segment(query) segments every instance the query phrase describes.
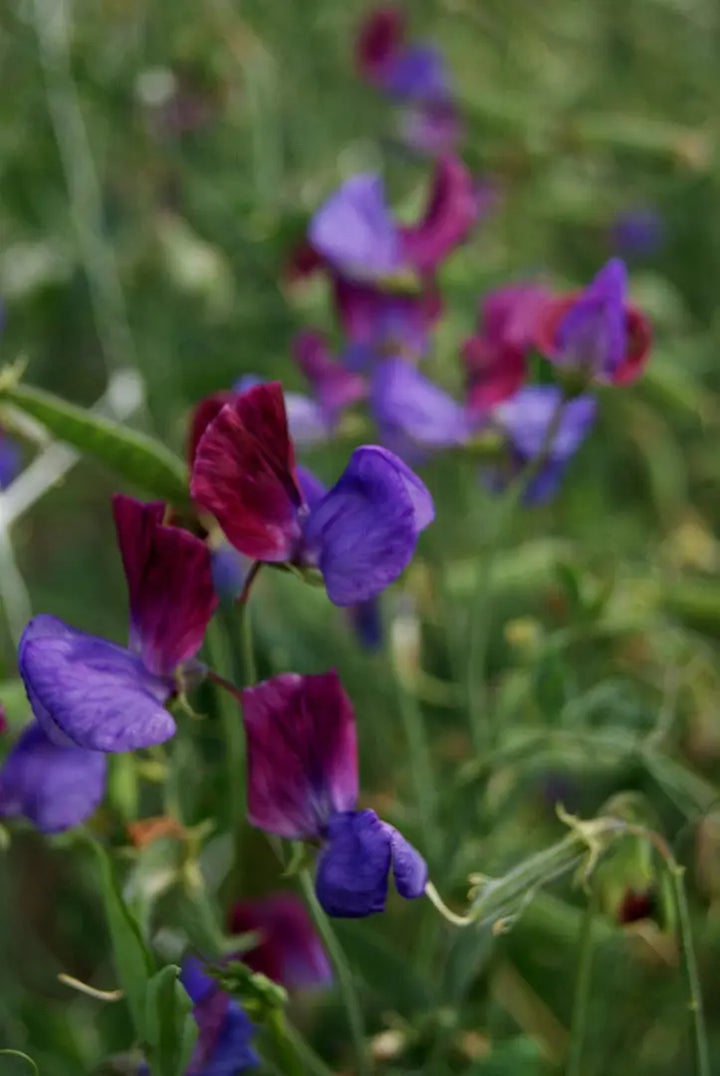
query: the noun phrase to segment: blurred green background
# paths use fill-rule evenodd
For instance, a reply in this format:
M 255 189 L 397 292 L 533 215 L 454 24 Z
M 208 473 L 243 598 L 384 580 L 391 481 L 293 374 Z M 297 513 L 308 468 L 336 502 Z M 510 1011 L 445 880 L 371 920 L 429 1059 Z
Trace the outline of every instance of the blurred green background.
M 617 792 L 633 791 L 641 818 L 664 831 L 688 875 L 714 1067 L 720 1074 L 720 814 L 715 813 L 720 760 L 718 705 L 720 414 L 718 282 L 720 275 L 720 6 L 712 0 L 416 0 L 410 7 L 413 36 L 435 40 L 448 58 L 466 125 L 464 160 L 500 191 L 495 210 L 441 272 L 447 308 L 428 369 L 448 386 L 460 388 L 459 344 L 474 328 L 478 299 L 489 287 L 540 272 L 564 286 L 584 283 L 613 251 L 611 229 L 618 213 L 649 206 L 661 216 L 666 239 L 657 255 L 631 262 L 633 296 L 654 321 L 656 343 L 647 375 L 635 388 L 602 392 L 602 420 L 572 467 L 556 504 L 524 514 L 498 558 L 490 629 L 488 706 L 501 733 L 496 759 L 472 760 L 463 706 L 466 624 L 494 505 L 469 466 L 447 457 L 425 470 L 439 510 L 407 579 L 384 603 L 391 622 L 404 589 L 421 631 L 424 677 L 399 678 L 388 656 L 360 653 L 341 613 L 294 579 L 261 579 L 254 599 L 261 671 L 338 669 L 357 707 L 365 794 L 424 849 L 427 836 L 414 794 L 403 725 L 421 713 L 432 735 L 444 838 L 431 866 L 434 883 L 451 901 L 463 902 L 468 872 L 496 873 L 562 835 L 555 799 L 589 817 Z M 0 292 L 5 312 L 0 359 L 27 359 L 27 381 L 89 406 L 124 369 L 139 372 L 146 399 L 130 420 L 182 453 L 192 402 L 252 371 L 303 388 L 289 355 L 293 333 L 311 324 L 337 331 L 322 285 L 291 295 L 282 273 L 309 215 L 342 178 L 359 169 L 383 168 L 395 203 L 409 213 L 422 201 L 430 166 L 393 143 L 391 107 L 353 73 L 352 44 L 365 4 L 328 1 L 14 0 L 0 8 Z M 471 944 L 434 923 L 425 908 L 394 903 L 385 918 L 338 929 L 357 972 L 371 1032 L 396 1032 L 377 1073 L 531 1074 L 563 1071 L 584 892 L 567 881 L 538 896 L 505 937 L 475 931 Z M 21 827 L 0 863 L 0 1044 L 27 1049 L 47 1076 L 80 1076 L 129 1043 L 130 1030 L 121 1007 L 90 1001 L 56 983 L 60 969 L 108 988 L 115 984 L 91 866 L 68 838 L 44 841 Z M 642 849 L 611 858 L 598 875 L 600 918 L 583 1073 L 660 1076 L 693 1073 L 686 992 L 669 905 Z M 13 725 L 28 715 L 14 680 L 18 615 L 29 605 L 120 640 L 126 627 L 125 595 L 108 504 L 117 481 L 83 461 L 14 523 L 10 532 L 19 575 L 3 564 L 2 658 Z M 217 812 L 213 797 L 226 779 L 220 725 L 194 724 L 173 758 L 173 776 L 187 824 Z M 236 891 L 261 893 L 278 884 L 276 866 L 261 839 L 248 833 L 237 877 L 226 878 L 229 846 L 220 833 L 205 848 L 210 887 L 222 902 Z M 162 789 L 117 762 L 110 802 L 96 825 L 119 848 L 138 793 L 144 815 L 163 810 Z M 342 1011 L 332 996 L 300 1008 L 296 1019 L 334 1072 L 349 1072 Z M 615 927 L 617 901 L 627 887 L 651 890 L 656 920 L 628 930 Z M 346 440 L 307 457 L 324 478 L 337 476 L 352 445 Z M 0 1057 L 1 1076 L 23 1072 L 22 1064 Z M 155 928 L 174 920 L 158 908 Z

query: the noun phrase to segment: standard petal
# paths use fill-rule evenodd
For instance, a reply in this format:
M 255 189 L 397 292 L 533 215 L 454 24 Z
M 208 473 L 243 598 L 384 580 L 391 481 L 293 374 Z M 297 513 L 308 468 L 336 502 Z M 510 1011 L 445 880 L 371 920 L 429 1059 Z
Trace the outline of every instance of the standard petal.
M 19 669 L 34 713 L 47 735 L 56 742 L 75 745 L 94 751 L 121 752 L 162 743 L 175 733 L 175 723 L 163 705 L 173 691 L 169 682 L 148 672 L 139 657 L 111 642 L 82 632 L 51 616 L 39 615 L 29 622 L 19 643 Z
M 357 752 L 355 722 L 352 706 L 335 671 L 319 675 L 284 674 L 243 691 L 243 717 L 247 738 L 248 770 L 248 816 L 252 824 L 268 832 L 292 839 L 319 838 L 332 813 L 353 809 L 357 796 Z
M 60 746 L 48 738 L 39 723 L 34 722 L 24 730 L 5 760 L 0 773 L 0 816 L 25 816 L 39 829 L 47 834 L 59 832 L 80 824 L 92 815 L 103 798 L 106 784 L 107 758 L 100 752 L 84 750 L 75 746 Z
M 191 487 L 193 499 L 216 517 L 229 541 L 242 553 L 255 560 L 282 562 L 292 558 L 300 533 L 297 515 L 301 500 L 295 476 L 295 458 L 289 435 L 282 389 L 278 382 L 257 385 L 224 407 L 202 436 L 196 454 Z
M 417 226 L 402 229 L 402 244 L 403 260 L 421 273 L 432 272 L 459 244 L 463 242 L 478 219 L 481 203 L 475 179 L 459 158 L 448 155 L 438 159 L 431 195 L 424 217 Z
M 401 434 L 418 447 L 438 449 L 462 444 L 471 436 L 473 425 L 467 411 L 442 389 L 434 384 L 413 366 L 401 359 L 388 359 L 378 364 L 373 374 L 371 393 L 371 406 L 380 429 L 388 435 Z
M 322 500 L 310 512 L 305 525 L 305 558 L 321 568 L 328 595 L 335 604 L 343 606 L 371 599 L 398 577 L 413 557 L 418 535 L 412 498 L 400 471 L 372 448 L 356 450 L 341 478 Z
M 230 931 L 235 934 L 259 932 L 259 941 L 253 948 L 244 952 L 240 958 L 255 972 L 263 974 L 291 990 L 296 990 L 324 984 L 332 981 L 332 971 L 326 953 L 302 901 L 292 893 L 278 893 L 261 899 L 240 901 L 233 905 L 230 920 Z
M 146 504 L 117 493 L 113 498 L 113 509 L 117 535 L 129 591 L 131 628 L 130 649 L 140 653 L 147 668 L 158 675 L 170 675 L 177 666 L 195 655 L 202 644 L 207 626 L 217 605 L 217 597 L 213 584 L 210 550 L 201 539 L 178 527 L 162 525 L 164 507 L 161 502 Z
M 391 850 L 393 876 L 398 893 L 406 899 L 413 899 L 419 897 L 423 894 L 428 878 L 428 870 L 424 859 L 410 843 L 392 826 L 387 823 L 383 823 L 385 830 L 389 837 Z
M 342 273 L 351 277 L 373 279 L 391 274 L 401 267 L 401 258 L 399 233 L 387 205 L 383 183 L 380 175 L 365 173 L 349 178 L 320 208 L 311 219 L 308 234 L 311 245 L 332 265 Z
M 201 438 L 208 426 L 218 415 L 224 406 L 232 401 L 234 393 L 226 389 L 207 396 L 200 400 L 194 408 L 191 416 L 187 449 L 188 464 L 191 469 L 194 463 L 197 447 Z
M 391 840 L 386 828 L 372 809 L 338 814 L 330 822 L 327 833 L 327 844 L 318 859 L 315 883 L 318 899 L 328 915 L 347 918 L 363 917 L 384 910 L 387 893 L 388 878 L 391 862 Z

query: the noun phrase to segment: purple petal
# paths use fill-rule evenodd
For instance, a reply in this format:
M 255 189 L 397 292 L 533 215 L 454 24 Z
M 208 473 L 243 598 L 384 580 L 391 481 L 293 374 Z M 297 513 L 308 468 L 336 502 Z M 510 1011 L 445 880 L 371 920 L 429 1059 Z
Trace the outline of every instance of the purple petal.
M 324 497 L 327 492 L 327 488 L 323 482 L 319 479 L 307 468 L 300 464 L 297 468 L 297 476 L 299 484 L 305 502 L 311 510 Z
M 432 272 L 465 239 L 478 218 L 481 204 L 481 200 L 474 177 L 458 157 L 448 155 L 438 159 L 430 200 L 422 220 L 418 225 L 402 230 L 402 249 L 403 259 L 420 273 Z
M 285 391 L 284 396 L 289 432 L 295 445 L 307 447 L 327 442 L 331 435 L 333 427 L 333 420 L 324 409 L 319 402 L 299 393 Z
M 619 259 L 611 259 L 569 309 L 556 330 L 557 358 L 558 363 L 587 369 L 596 375 L 610 377 L 626 358 L 627 342 L 625 302 L 627 286 L 627 274 L 624 263 Z
M 105 791 L 107 764 L 106 756 L 100 752 L 84 750 L 75 746 L 61 746 L 51 741 L 37 722 L 25 728 L 5 760 L 0 773 L 0 816 L 23 815 L 32 821 L 37 828 L 46 833 L 56 833 L 80 824 L 92 815 L 102 800 Z
M 430 328 L 437 319 L 440 308 L 436 291 L 429 285 L 420 295 L 401 295 L 389 293 L 372 286 L 336 277 L 333 281 L 337 308 L 343 329 L 350 342 L 341 356 L 345 365 L 352 371 L 368 371 L 378 356 L 391 354 L 421 357 L 427 352 Z
M 363 917 L 384 910 L 391 862 L 391 837 L 384 825 L 373 810 L 343 812 L 330 820 L 327 832 L 327 843 L 318 860 L 315 883 L 318 900 L 328 915 L 347 918 Z
M 193 1014 L 199 1029 L 199 1036 L 185 1076 L 237 1076 L 256 1067 L 259 1063 L 258 1056 L 250 1044 L 256 1030 L 246 1013 L 203 972 L 201 963 L 192 957 L 185 959 L 180 979 L 194 1003 Z
M 419 897 L 423 894 L 428 878 L 427 866 L 423 858 L 411 844 L 393 827 L 387 823 L 383 823 L 386 832 L 390 839 L 393 876 L 398 893 L 406 899 L 413 899 Z
M 19 648 L 19 668 L 34 713 L 47 735 L 56 742 L 75 745 L 94 751 L 121 752 L 162 743 L 175 733 L 175 722 L 163 706 L 173 690 L 168 682 L 150 673 L 137 656 L 109 641 L 84 633 L 51 616 L 39 614 L 25 627 Z
M 382 78 L 382 88 L 398 100 L 405 102 L 447 102 L 450 97 L 450 82 L 445 62 L 441 54 L 434 46 L 418 44 L 401 49 L 387 66 Z
M 227 543 L 223 543 L 211 553 L 213 586 L 220 599 L 233 601 L 241 594 L 249 569 L 253 562 Z
M 416 368 L 401 359 L 389 359 L 377 365 L 372 379 L 371 392 L 371 406 L 380 429 L 388 433 L 398 432 L 406 436 L 418 446 L 439 449 L 463 444 L 472 434 L 472 423 L 464 408 L 447 393 L 418 372 Z
M 353 809 L 357 796 L 357 751 L 354 715 L 352 706 L 335 672 L 320 675 L 283 674 L 243 692 L 243 719 L 246 727 L 248 762 L 248 816 L 252 825 L 291 840 L 320 837 L 332 813 Z
M 379 599 L 372 599 L 349 606 L 347 610 L 355 635 L 363 648 L 370 651 L 378 651 L 382 644 L 382 622 Z
M 665 228 L 663 220 L 658 211 L 649 206 L 639 206 L 622 211 L 616 216 L 611 231 L 611 243 L 621 253 L 629 256 L 646 257 L 656 254 L 662 248 L 665 237 Z
M 22 455 L 19 443 L 0 429 L 0 490 L 7 488 L 18 475 L 22 467 Z
M 463 126 L 454 103 L 440 101 L 426 103 L 412 104 L 402 110 L 399 120 L 399 136 L 405 145 L 417 152 L 436 157 L 451 153 L 458 144 L 463 134 Z
M 233 907 L 231 917 L 231 933 L 260 932 L 260 939 L 254 948 L 243 953 L 241 959 L 255 972 L 260 973 L 292 990 L 296 990 L 324 984 L 332 981 L 332 971 L 326 953 L 302 901 L 292 893 L 280 893 L 265 898 L 237 902 Z
M 412 558 L 417 541 L 418 529 L 414 497 L 421 484 L 418 478 L 412 484 L 408 478 L 413 473 L 393 454 L 367 445 L 355 451 L 343 475 L 322 501 L 311 510 L 305 525 L 305 546 L 307 560 L 318 565 L 324 577 L 328 596 L 337 605 L 349 605 L 372 598 L 398 577 Z
M 159 675 L 170 675 L 176 667 L 196 654 L 202 644 L 205 632 L 217 604 L 217 596 L 214 590 L 209 549 L 201 539 L 178 527 L 163 525 L 164 506 L 161 501 L 146 504 L 117 493 L 113 498 L 113 509 L 117 534 L 130 596 L 131 622 L 130 647 L 140 653 L 146 668 Z
M 393 468 L 401 479 L 411 500 L 413 509 L 415 526 L 418 532 L 423 530 L 435 519 L 435 512 L 433 500 L 429 491 L 418 475 L 395 454 L 387 449 L 377 446 L 361 446 L 354 455 L 361 452 L 366 460 L 372 458 L 378 461 L 381 457 L 385 464 Z
M 331 196 L 315 214 L 310 223 L 308 235 L 312 246 L 340 271 L 352 277 L 373 278 L 391 274 L 401 266 L 400 240 L 398 230 L 388 210 L 382 179 L 376 174 L 359 174 L 344 182 L 337 192 Z
M 523 461 L 530 461 L 541 451 L 562 400 L 561 390 L 554 386 L 533 386 L 522 389 L 511 399 L 504 402 L 495 409 L 494 416 L 507 435 L 514 449 Z M 587 434 L 595 418 L 596 408 L 595 398 L 590 396 L 579 396 L 562 404 L 561 418 L 552 445 L 546 448 L 548 459 L 555 462 L 563 462 L 569 459 L 577 450 Z

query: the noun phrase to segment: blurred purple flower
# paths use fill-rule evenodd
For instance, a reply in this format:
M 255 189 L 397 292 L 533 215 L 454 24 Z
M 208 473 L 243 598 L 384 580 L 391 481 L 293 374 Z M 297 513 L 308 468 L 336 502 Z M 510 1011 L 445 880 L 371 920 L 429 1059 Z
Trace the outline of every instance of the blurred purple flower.
M 593 396 L 580 396 L 563 403 L 562 391 L 557 386 L 530 386 L 522 389 L 513 397 L 497 406 L 492 413 L 493 424 L 505 435 L 510 453 L 509 471 L 496 469 L 486 472 L 492 486 L 501 488 L 542 454 L 545 461 L 530 482 L 524 496 L 527 503 L 541 503 L 551 498 L 557 491 L 568 463 L 587 435 L 595 419 L 596 402 Z M 557 422 L 557 429 L 551 443 L 547 443 L 551 428 Z
M 195 1049 L 185 1076 L 237 1076 L 258 1066 L 261 1062 L 251 1044 L 256 1029 L 244 1010 L 211 978 L 204 973 L 202 962 L 190 955 L 183 962 L 180 979 L 194 1004 L 193 1014 L 199 1029 L 199 1034 Z
M 477 424 L 470 413 L 447 393 L 402 359 L 388 359 L 378 364 L 373 374 L 371 393 L 371 408 L 384 440 L 403 456 L 419 449 L 437 450 L 457 446 L 467 442 Z
M 312 388 L 314 397 L 329 420 L 334 424 L 341 412 L 367 396 L 367 385 L 365 379 L 357 373 L 348 369 L 332 357 L 326 338 L 323 334 L 315 330 L 304 330 L 297 334 L 293 342 L 292 352 L 296 362 L 308 380 Z M 297 439 L 290 423 L 290 430 L 293 441 Z
M 610 230 L 610 241 L 613 248 L 622 256 L 643 258 L 653 256 L 662 248 L 665 238 L 665 224 L 658 211 L 648 206 L 639 206 L 624 210 L 616 216 Z
M 48 738 L 39 723 L 34 722 L 24 729 L 0 768 L 0 817 L 26 816 L 40 831 L 50 834 L 59 832 L 80 824 L 93 814 L 103 797 L 106 785 L 107 759 L 103 753 L 83 749 L 74 745 L 59 745 Z
M 581 374 L 586 378 L 621 385 L 634 381 L 641 374 L 649 353 L 651 338 L 650 326 L 640 311 L 627 302 L 627 271 L 622 259 L 612 258 L 600 271 L 586 288 L 578 293 L 563 294 L 549 299 L 538 317 L 535 340 L 536 346 L 553 363 Z
M 25 627 L 19 648 L 19 667 L 34 714 L 47 735 L 55 742 L 96 751 L 121 752 L 160 743 L 174 735 L 176 725 L 164 705 L 177 689 L 175 675 L 196 655 L 217 602 L 212 581 L 210 555 L 204 541 L 181 529 L 163 524 L 164 506 L 161 502 L 145 504 L 123 495 L 114 495 L 113 504 L 115 523 L 130 598 L 130 636 L 129 649 L 71 627 L 52 615 L 38 615 Z
M 266 831 L 293 840 L 319 841 L 322 845 L 316 873 L 316 893 L 327 914 L 345 917 L 365 916 L 384 909 L 391 868 L 399 894 L 409 899 L 422 895 L 428 877 L 423 857 L 391 826 L 381 821 L 373 810 L 355 810 L 358 792 L 356 732 L 353 708 L 335 672 L 313 676 L 284 674 L 244 691 L 242 708 L 248 743 L 248 810 L 250 823 Z
M 229 925 L 232 934 L 258 932 L 260 936 L 256 946 L 242 953 L 241 958 L 254 972 L 262 974 L 290 990 L 300 990 L 329 983 L 332 979 L 332 972 L 326 953 L 302 901 L 292 893 L 278 893 L 261 899 L 238 901 L 232 906 Z
M 309 504 L 306 490 L 296 471 L 294 449 L 289 436 L 282 389 L 277 382 L 254 387 L 225 406 L 202 436 L 195 457 L 191 487 L 194 500 L 217 518 L 228 540 L 244 555 L 256 560 L 318 568 L 323 575 L 329 599 L 341 607 L 372 598 L 397 577 L 411 560 L 420 531 L 432 521 L 434 510 L 430 494 L 417 476 L 391 453 L 374 445 L 357 448 L 340 480 L 322 497 Z

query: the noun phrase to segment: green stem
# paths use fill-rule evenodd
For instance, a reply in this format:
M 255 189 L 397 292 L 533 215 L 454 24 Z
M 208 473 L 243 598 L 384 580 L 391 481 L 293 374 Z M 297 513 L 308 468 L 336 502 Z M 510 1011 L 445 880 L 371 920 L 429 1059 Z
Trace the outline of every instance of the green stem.
M 418 812 L 425 837 L 425 845 L 430 862 L 435 864 L 440 853 L 442 836 L 437 825 L 437 794 L 430 750 L 422 712 L 416 699 L 403 684 L 400 674 L 396 671 L 395 675 L 396 679 L 398 703 L 408 746 L 409 760 Z
M 580 928 L 578 944 L 578 960 L 575 984 L 575 992 L 571 1026 L 571 1036 L 569 1046 L 566 1076 L 582 1076 L 582 1055 L 587 1023 L 590 995 L 593 946 L 593 923 L 595 907 L 594 895 L 590 893 Z
M 304 869 L 299 872 L 299 879 L 303 894 L 316 927 L 330 958 L 335 973 L 346 1011 L 354 1048 L 356 1076 L 371 1076 L 371 1067 L 366 1047 L 364 1021 L 351 970 L 330 922 L 316 896 L 312 878 L 308 870 Z
M 284 1027 L 285 1035 L 299 1056 L 304 1067 L 302 1071 L 307 1076 L 334 1076 L 333 1072 L 307 1043 L 294 1026 L 286 1019 Z
M 690 1001 L 689 1006 L 692 1011 L 696 1076 L 711 1076 L 710 1064 L 702 995 L 699 974 L 693 940 L 685 887 L 683 878 L 684 870 L 672 857 L 667 863 L 672 885 L 678 917 L 679 935 Z
M 305 1076 L 306 1070 L 302 1061 L 288 1035 L 288 1027 L 283 1010 L 275 1009 L 268 1016 L 268 1027 L 272 1036 L 277 1056 L 283 1076 Z
M 40 1076 L 39 1070 L 35 1062 L 26 1054 L 24 1052 L 12 1049 L 0 1049 L 0 1056 L 14 1057 L 28 1063 L 31 1067 L 35 1076 Z
M 239 692 L 227 681 L 214 670 L 231 668 L 232 662 L 232 654 L 229 642 L 219 621 L 215 619 L 210 623 L 206 636 L 206 644 L 212 668 L 207 677 L 219 687 L 216 693 L 223 730 L 226 752 L 228 792 L 228 809 L 230 826 L 234 828 L 238 826 L 243 814 L 243 791 L 245 746 L 241 718 L 238 706 Z
M 240 620 L 241 642 L 244 686 L 249 687 L 257 682 L 257 669 L 254 649 L 250 603 L 246 601 L 240 607 Z

